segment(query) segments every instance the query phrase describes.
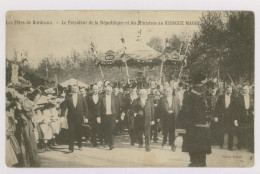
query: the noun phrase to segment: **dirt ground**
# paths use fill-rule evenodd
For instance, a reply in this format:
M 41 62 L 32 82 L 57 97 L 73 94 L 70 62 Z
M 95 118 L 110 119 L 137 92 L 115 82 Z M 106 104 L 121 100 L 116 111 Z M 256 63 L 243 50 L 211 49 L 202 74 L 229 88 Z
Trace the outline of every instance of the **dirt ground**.
M 60 168 L 67 167 L 65 168 L 76 167 L 148 167 L 187 167 L 189 163 L 189 154 L 181 151 L 182 137 L 177 137 L 175 143 L 177 147 L 176 152 L 172 152 L 170 145 L 165 145 L 163 149 L 161 145 L 162 136 L 160 134 L 159 139 L 160 139 L 158 143 L 151 142 L 151 151 L 146 153 L 145 148 L 139 148 L 137 144 L 134 146 L 130 145 L 128 136 L 119 135 L 115 139 L 115 149 L 111 150 L 107 147 L 99 146 L 94 148 L 89 141 L 83 143 L 83 150 L 79 151 L 77 146 L 75 144 L 75 149 L 74 153 L 68 154 L 68 145 L 60 145 L 56 146 L 50 151 L 39 154 L 41 161 L 41 167 L 46 167 L 50 168 L 55 167 Z M 254 165 L 254 154 L 249 152 L 246 150 L 237 150 L 235 147 L 235 151 L 229 151 L 225 145 L 223 150 L 216 146 L 212 146 L 212 154 L 207 155 L 207 167 L 250 167 Z

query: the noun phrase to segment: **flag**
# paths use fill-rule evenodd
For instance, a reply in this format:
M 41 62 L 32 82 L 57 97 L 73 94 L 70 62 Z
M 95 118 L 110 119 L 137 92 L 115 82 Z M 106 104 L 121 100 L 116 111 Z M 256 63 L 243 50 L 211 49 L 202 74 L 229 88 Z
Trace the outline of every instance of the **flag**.
M 94 45 L 92 41 L 91 41 L 90 45 L 92 53 L 95 55 L 97 55 L 98 54 L 97 50 L 96 50 Z

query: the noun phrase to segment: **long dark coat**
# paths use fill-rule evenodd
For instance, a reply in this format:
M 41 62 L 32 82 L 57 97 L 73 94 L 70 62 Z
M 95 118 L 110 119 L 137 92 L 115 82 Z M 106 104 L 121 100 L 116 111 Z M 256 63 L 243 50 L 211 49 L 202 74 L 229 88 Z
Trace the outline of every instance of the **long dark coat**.
M 112 123 L 112 127 L 114 127 L 116 123 L 116 119 L 119 119 L 119 106 L 118 101 L 116 96 L 112 93 L 111 96 L 111 106 L 112 118 L 113 122 Z M 104 95 L 102 96 L 101 111 L 101 116 L 104 117 L 106 116 L 106 95 Z
M 128 120 L 127 119 L 128 123 L 128 127 L 129 129 L 133 129 L 134 127 L 134 117 L 133 102 L 134 100 L 131 99 L 130 93 L 129 93 L 125 95 L 122 110 L 126 115 Z
M 168 114 L 169 110 L 170 110 L 168 101 L 166 96 L 164 96 L 160 99 L 158 107 L 158 112 L 160 116 L 162 125 L 162 130 L 163 134 L 168 131 L 166 129 L 167 126 L 164 125 L 168 124 L 165 122 L 169 121 L 168 118 Z M 173 112 L 174 122 L 176 126 L 176 119 L 179 113 L 181 106 L 179 100 L 177 96 L 173 96 L 172 98 Z
M 238 97 L 235 104 L 235 109 L 236 113 L 234 117 L 235 120 L 238 120 L 238 123 L 239 127 L 246 127 L 244 128 L 253 127 L 254 125 L 254 115 L 253 110 L 254 112 L 254 98 L 253 96 L 249 96 L 249 107 L 248 111 L 245 107 L 244 96 L 242 95 Z
M 77 99 L 77 103 L 76 107 L 74 106 L 73 101 L 72 95 L 70 95 L 65 98 L 64 105 L 62 109 L 62 114 L 60 115 L 64 116 L 65 114 L 66 109 L 68 109 L 67 120 L 68 118 L 68 123 L 69 127 L 75 124 L 80 125 L 84 123 L 84 119 L 87 118 L 88 118 L 89 114 L 88 113 L 88 108 L 87 103 L 84 97 L 80 94 L 78 94 Z
M 147 97 L 146 102 L 144 106 L 142 107 L 141 99 L 139 98 L 138 98 L 133 101 L 133 109 L 134 113 L 138 113 L 137 114 L 135 118 L 135 125 L 133 126 L 137 127 L 139 126 L 144 127 L 145 132 L 146 130 L 146 128 L 150 128 L 151 126 L 151 121 L 154 121 L 154 107 L 153 100 L 148 98 Z
M 235 111 L 236 111 L 234 107 L 235 107 L 235 105 L 236 99 L 234 95 L 231 95 L 230 99 L 230 103 L 228 108 L 226 108 L 225 95 L 224 93 L 223 95 L 219 96 L 217 101 L 214 113 L 214 117 L 217 117 L 221 128 L 230 127 L 228 128 L 234 127 L 234 121 Z
M 119 110 L 119 114 L 120 116 L 123 111 L 123 94 L 120 90 L 117 95 L 115 95 L 117 99 L 118 103 Z
M 22 167 L 40 167 L 40 161 L 37 148 L 37 144 L 34 132 L 34 127 L 32 121 L 32 117 L 34 116 L 33 107 L 31 103 L 32 102 L 27 99 L 25 99 L 22 104 L 22 106 L 25 105 L 27 106 L 21 110 L 16 109 L 15 116 L 18 121 L 16 131 L 15 133 L 16 137 L 21 149 L 22 159 Z
M 211 145 L 210 141 L 211 137 L 210 130 L 208 127 L 199 126 L 201 125 L 205 125 L 208 120 L 206 113 L 206 106 L 205 97 L 201 95 L 197 92 L 195 90 L 184 96 L 181 115 L 184 127 L 186 129 L 186 133 L 183 137 L 183 143 L 182 150 L 183 152 L 198 153 L 203 153 L 210 154 L 211 152 Z

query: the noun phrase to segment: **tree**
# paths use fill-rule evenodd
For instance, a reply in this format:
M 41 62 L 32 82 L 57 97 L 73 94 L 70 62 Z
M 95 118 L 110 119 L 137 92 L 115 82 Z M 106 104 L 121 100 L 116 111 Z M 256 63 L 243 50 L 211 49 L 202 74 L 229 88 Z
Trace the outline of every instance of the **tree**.
M 211 77 L 216 77 L 217 71 L 220 67 L 219 63 L 225 54 L 226 47 L 225 40 L 226 31 L 225 30 L 225 26 L 223 22 L 223 16 L 222 12 L 208 12 L 207 14 L 203 14 L 200 20 L 200 31 L 194 34 L 191 45 L 189 55 L 188 63 L 188 67 L 190 70 L 191 74 L 195 74 L 199 72 L 206 74 Z
M 201 72 L 211 77 L 216 77 L 218 69 L 220 72 L 221 79 L 225 79 L 228 72 L 234 81 L 238 81 L 239 77 L 244 77 L 244 79 L 253 79 L 254 61 L 254 14 L 251 12 L 208 12 L 205 14 L 203 14 L 200 20 L 200 31 L 194 34 L 188 56 L 188 64 L 187 68 L 189 68 L 191 74 Z
M 255 33 L 254 28 L 254 13 L 245 11 L 241 12 L 236 11 L 227 13 L 228 18 L 227 27 L 227 33 L 228 31 L 227 37 L 229 49 L 230 50 L 228 60 L 227 58 L 225 62 L 226 68 L 235 79 L 239 81 L 239 77 L 242 78 L 242 81 L 251 81 L 254 77 L 254 51 L 255 47 L 254 34 Z

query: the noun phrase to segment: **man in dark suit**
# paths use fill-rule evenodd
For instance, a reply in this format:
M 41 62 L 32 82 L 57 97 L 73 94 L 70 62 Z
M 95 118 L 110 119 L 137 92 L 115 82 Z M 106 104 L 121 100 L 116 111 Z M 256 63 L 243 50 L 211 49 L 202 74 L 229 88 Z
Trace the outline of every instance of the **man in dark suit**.
M 232 96 L 232 88 L 231 86 L 227 86 L 225 90 L 225 94 L 224 94 L 220 96 L 219 97 L 216 104 L 214 115 L 214 121 L 217 125 L 218 129 L 217 127 L 218 132 L 217 135 L 218 143 L 220 146 L 220 148 L 223 148 L 224 140 L 224 136 L 227 131 L 228 135 L 228 149 L 232 151 L 233 151 L 233 147 L 234 127 L 234 115 L 235 109 L 234 111 L 235 98 L 233 94 Z
M 162 147 L 166 144 L 167 140 L 167 137 L 169 137 L 169 144 L 171 147 L 173 152 L 174 151 L 176 150 L 176 146 L 174 145 L 175 137 L 176 118 L 178 114 L 181 107 L 178 97 L 178 96 L 173 95 L 173 90 L 171 87 L 167 87 L 169 88 L 166 88 L 166 96 L 164 96 L 160 99 L 159 104 L 159 111 L 160 117 L 162 121 L 162 125 L 163 139 Z
M 80 92 L 85 99 L 87 99 L 87 92 L 85 87 L 80 87 Z
M 101 113 L 101 114 L 103 118 L 102 123 L 102 127 L 104 135 L 104 137 L 108 145 L 110 150 L 114 149 L 114 130 L 116 122 L 116 120 L 118 120 L 119 113 L 119 109 L 118 102 L 116 97 L 112 92 L 112 88 L 109 84 L 107 87 L 106 85 L 106 92 L 102 99 L 102 103 L 101 108 L 102 106 Z
M 133 101 L 138 98 L 137 89 L 137 85 L 135 84 L 129 84 L 130 92 L 126 94 L 125 95 L 123 104 L 123 108 L 121 116 L 121 120 L 127 120 L 128 134 L 129 132 L 130 140 L 130 144 L 133 146 L 136 142 L 136 135 L 134 131 L 134 114 L 133 105 Z M 127 87 L 128 89 L 128 86 Z
M 210 144 L 211 136 L 209 126 L 209 119 L 206 113 L 206 104 L 204 92 L 204 87 L 206 76 L 202 74 L 199 74 L 192 77 L 193 87 L 190 93 L 186 94 L 183 100 L 182 110 L 181 115 L 184 127 L 186 129 L 186 133 L 183 137 L 183 141 L 182 150 L 184 152 L 188 152 L 190 157 L 190 162 L 189 167 L 206 167 L 206 154 L 211 154 L 211 142 Z
M 242 91 L 242 95 L 238 97 L 237 102 L 235 108 L 236 112 L 236 116 L 234 122 L 235 125 L 238 129 L 238 149 L 243 148 L 248 148 L 252 153 L 254 150 L 254 100 L 253 96 L 250 96 L 250 90 L 248 85 L 243 85 Z
M 87 99 L 89 114 L 89 122 L 91 126 L 91 141 L 94 147 L 98 146 L 97 145 L 96 135 L 98 135 L 100 142 L 101 146 L 103 143 L 103 139 L 101 127 L 101 112 L 102 106 L 101 108 L 102 102 L 102 97 L 99 93 L 99 88 L 97 84 L 94 84 L 92 88 L 93 92 L 92 94 L 88 95 Z
M 161 96 L 159 91 L 157 91 L 159 90 L 155 88 L 151 90 L 151 94 L 149 94 L 149 97 L 153 100 L 154 104 L 154 115 L 155 123 L 151 128 L 151 135 L 150 139 L 154 139 L 152 140 L 156 143 L 158 143 L 159 138 L 158 137 L 158 133 L 160 124 L 160 120 L 159 107 L 158 108 L 159 101 Z
M 83 96 L 79 93 L 79 89 L 77 85 L 73 85 L 72 90 L 72 94 L 69 95 L 65 98 L 63 110 L 61 115 L 64 116 L 65 114 L 66 109 L 68 109 L 67 120 L 68 118 L 69 136 L 69 152 L 73 154 L 74 148 L 74 140 L 76 139 L 78 144 L 79 150 L 82 150 L 82 125 L 85 121 L 86 124 L 88 121 L 88 109 L 86 101 Z
M 218 128 L 217 124 L 214 120 L 214 114 L 216 103 L 218 99 L 217 91 L 217 87 L 215 83 L 211 81 L 208 81 L 206 84 L 206 91 L 205 95 L 206 103 L 206 112 L 208 116 L 210 119 L 210 127 L 212 136 L 211 137 L 211 143 L 215 145 L 217 145 L 218 142 L 217 137 L 218 137 L 217 132 Z
M 135 132 L 137 136 L 140 149 L 143 145 L 143 133 L 145 136 L 145 145 L 146 151 L 151 151 L 150 146 L 150 137 L 151 125 L 154 125 L 154 107 L 153 100 L 147 97 L 147 90 L 145 89 L 141 89 L 139 93 L 140 95 L 140 97 L 133 101 L 134 118 L 134 126 Z
M 121 115 L 123 108 L 123 93 L 121 92 L 118 84 L 114 84 L 114 94 L 116 97 L 118 102 L 119 112 L 118 114 Z M 123 130 L 125 125 L 125 120 L 123 120 L 119 119 L 117 122 L 115 130 L 116 135 L 119 131 L 119 133 L 122 133 Z
M 83 129 L 82 133 L 84 138 L 85 136 L 85 141 L 87 142 L 90 138 L 91 134 L 90 136 L 90 129 L 89 124 L 83 124 Z M 87 103 L 87 101 L 88 96 L 87 93 L 86 88 L 83 86 L 82 86 L 78 89 L 80 89 L 80 92 L 82 96 L 83 96 Z

